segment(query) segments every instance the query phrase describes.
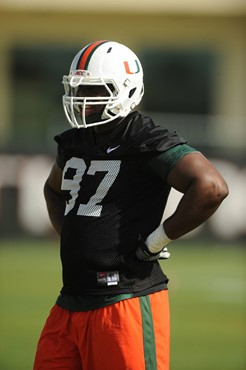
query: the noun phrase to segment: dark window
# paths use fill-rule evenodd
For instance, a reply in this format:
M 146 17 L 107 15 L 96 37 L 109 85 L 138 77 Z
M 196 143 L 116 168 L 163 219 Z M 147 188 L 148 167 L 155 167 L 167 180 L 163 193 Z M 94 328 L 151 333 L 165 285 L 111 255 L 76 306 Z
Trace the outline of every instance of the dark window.
M 215 60 L 215 56 L 212 51 L 202 50 L 166 50 L 145 50 L 140 57 L 143 65 L 144 71 L 145 93 L 143 101 L 143 106 L 146 111 L 154 111 L 170 113 L 182 113 L 205 114 L 211 113 L 212 107 L 213 89 Z
M 74 48 L 65 48 L 54 46 L 19 46 L 12 49 L 11 57 L 11 74 L 12 78 L 11 95 L 12 103 L 11 107 L 12 121 L 12 136 L 9 145 L 13 150 L 32 151 L 44 151 L 49 145 L 53 146 L 52 139 L 52 135 L 69 128 L 63 112 L 62 101 L 63 90 L 62 79 L 62 75 L 69 73 L 70 64 L 77 50 Z

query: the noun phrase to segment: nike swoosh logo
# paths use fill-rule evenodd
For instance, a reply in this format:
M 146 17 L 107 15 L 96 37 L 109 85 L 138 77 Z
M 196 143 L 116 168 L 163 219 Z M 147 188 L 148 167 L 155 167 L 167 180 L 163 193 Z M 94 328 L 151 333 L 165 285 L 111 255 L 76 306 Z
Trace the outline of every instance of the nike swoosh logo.
M 115 147 L 109 147 L 107 150 L 107 152 L 108 154 L 113 151 L 120 147 L 120 145 L 119 145 Z

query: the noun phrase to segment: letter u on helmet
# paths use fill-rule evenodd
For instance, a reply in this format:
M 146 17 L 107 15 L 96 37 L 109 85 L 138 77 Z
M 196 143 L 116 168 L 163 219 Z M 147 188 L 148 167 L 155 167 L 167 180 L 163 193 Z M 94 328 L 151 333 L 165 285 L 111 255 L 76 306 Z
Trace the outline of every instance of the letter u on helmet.
M 92 43 L 80 50 L 74 58 L 71 65 L 69 75 L 63 76 L 63 81 L 65 92 L 63 99 L 63 105 L 66 116 L 71 126 L 79 128 L 93 126 L 107 123 L 119 117 L 126 117 L 140 102 L 144 93 L 143 76 L 143 70 L 140 62 L 137 56 L 127 47 L 119 43 L 110 41 L 103 40 Z M 103 96 L 79 96 L 78 92 L 80 87 L 103 86 L 106 92 Z M 86 112 L 89 106 L 101 106 L 101 112 L 91 121 L 89 121 Z

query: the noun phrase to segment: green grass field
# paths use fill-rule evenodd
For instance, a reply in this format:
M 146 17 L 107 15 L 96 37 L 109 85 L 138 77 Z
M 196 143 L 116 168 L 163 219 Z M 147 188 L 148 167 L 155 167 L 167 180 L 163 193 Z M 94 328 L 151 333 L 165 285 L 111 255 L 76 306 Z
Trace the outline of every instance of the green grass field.
M 170 280 L 169 286 L 171 313 L 171 370 L 246 370 L 246 271 L 245 267 L 246 255 L 246 250 L 237 245 L 225 246 L 213 243 L 189 247 L 187 243 L 176 242 L 170 247 L 172 254 L 170 260 L 161 262 Z M 0 370 L 27 370 L 32 369 L 32 364 L 39 335 L 47 315 L 59 292 L 61 285 L 61 272 L 57 242 L 37 241 L 28 241 L 24 242 L 0 241 L 0 329 L 1 335 Z

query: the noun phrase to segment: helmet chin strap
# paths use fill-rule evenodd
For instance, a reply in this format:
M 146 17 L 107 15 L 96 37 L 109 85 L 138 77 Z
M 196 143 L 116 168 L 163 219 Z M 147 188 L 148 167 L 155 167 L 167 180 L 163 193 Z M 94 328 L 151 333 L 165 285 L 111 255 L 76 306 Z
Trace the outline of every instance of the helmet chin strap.
M 98 125 L 93 126 L 94 132 L 99 134 L 102 133 L 108 133 L 109 131 L 109 135 L 113 135 L 117 134 L 118 130 L 120 129 L 122 121 L 124 121 L 125 117 L 119 117 L 114 120 L 107 123 L 106 124 Z M 108 141 L 108 135 L 107 137 L 101 140 L 100 143 L 103 147 Z
M 110 120 L 112 121 L 107 122 L 104 123 L 104 121 L 101 117 L 102 115 L 99 113 L 94 113 L 87 117 L 86 118 L 86 125 L 88 125 L 92 124 L 96 122 L 101 122 L 100 126 L 99 124 L 98 126 L 103 127 L 105 128 L 110 126 L 111 128 L 111 122 L 114 126 L 118 126 L 118 124 L 126 117 L 115 117 L 115 119 Z M 98 127 L 96 125 L 92 127 Z M 106 118 L 105 120 L 106 121 Z
M 103 114 L 99 113 L 95 113 L 93 114 L 92 114 L 87 117 L 86 118 L 86 124 L 92 124 L 96 122 L 101 121 L 101 115 Z

